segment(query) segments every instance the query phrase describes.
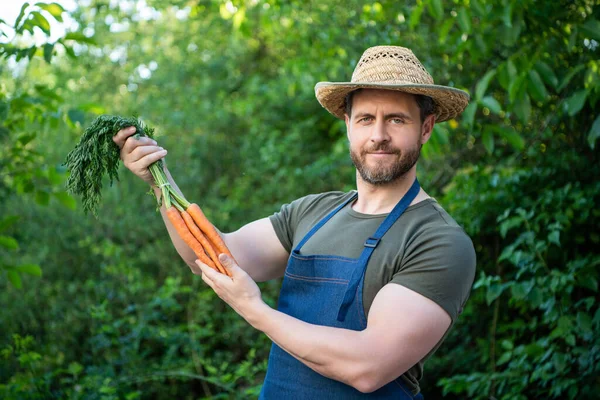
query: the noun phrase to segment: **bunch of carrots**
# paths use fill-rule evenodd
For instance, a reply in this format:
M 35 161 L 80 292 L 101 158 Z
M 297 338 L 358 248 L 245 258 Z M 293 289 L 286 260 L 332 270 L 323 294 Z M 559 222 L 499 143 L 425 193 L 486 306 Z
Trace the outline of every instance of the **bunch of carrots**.
M 231 276 L 228 270 L 223 267 L 218 258 L 218 254 L 224 253 L 233 259 L 232 255 L 214 226 L 206 217 L 201 209 L 197 204 L 189 202 L 175 191 L 168 182 L 163 170 L 157 163 L 153 163 L 150 167 L 151 172 L 157 185 L 162 190 L 162 198 L 164 202 L 167 216 L 179 235 L 184 241 L 194 252 L 199 260 L 216 270 L 226 275 Z
M 154 129 L 146 127 L 136 118 L 102 115 L 95 119 L 84 132 L 78 144 L 67 156 L 65 163 L 70 172 L 67 182 L 67 192 L 82 196 L 85 212 L 91 211 L 96 216 L 101 195 L 103 175 L 108 175 L 111 183 L 118 178 L 117 172 L 120 161 L 120 150 L 111 138 L 120 130 L 130 126 L 136 126 L 137 135 L 153 137 Z M 156 184 L 161 190 L 161 196 L 157 199 L 159 206 L 164 202 L 167 216 L 181 238 L 194 252 L 199 260 L 221 273 L 232 276 L 219 262 L 218 254 L 223 253 L 234 258 L 214 226 L 206 217 L 198 205 L 189 202 L 171 187 L 163 170 L 163 164 L 160 159 L 149 167 Z

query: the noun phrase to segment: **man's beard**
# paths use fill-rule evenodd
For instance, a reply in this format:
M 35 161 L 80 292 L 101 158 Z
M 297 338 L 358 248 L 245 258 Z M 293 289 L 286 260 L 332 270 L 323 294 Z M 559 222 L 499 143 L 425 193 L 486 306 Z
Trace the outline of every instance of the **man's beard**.
M 408 150 L 403 154 L 400 150 L 392 149 L 386 144 L 384 144 L 367 149 L 362 148 L 359 155 L 350 148 L 350 154 L 352 161 L 363 180 L 373 185 L 382 186 L 394 182 L 403 176 L 415 165 L 419 158 L 422 145 L 420 142 L 417 146 Z M 366 158 L 369 153 L 378 151 L 389 152 L 396 156 L 396 160 L 392 164 L 384 163 L 379 164 L 372 168 L 368 166 Z

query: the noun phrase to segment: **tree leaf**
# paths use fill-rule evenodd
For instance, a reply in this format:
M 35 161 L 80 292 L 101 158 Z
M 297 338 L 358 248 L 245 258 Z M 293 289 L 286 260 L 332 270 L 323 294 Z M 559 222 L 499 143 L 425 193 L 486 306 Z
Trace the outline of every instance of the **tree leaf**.
M 571 117 L 577 114 L 583 107 L 585 103 L 587 96 L 588 91 L 584 89 L 579 91 L 578 91 L 571 96 L 565 100 L 564 104 L 565 110 Z
M 421 2 L 417 4 L 417 5 L 412 11 L 410 17 L 409 24 L 409 28 L 412 30 L 419 24 L 424 8 L 425 3 Z
M 557 90 L 559 92 L 563 90 L 574 76 L 585 68 L 585 65 L 581 64 L 574 68 L 569 71 L 565 76 L 562 81 Z
M 48 35 L 50 35 L 50 25 L 46 18 L 39 12 L 37 11 L 32 11 L 31 14 L 33 18 L 34 24 L 34 25 L 39 27 L 42 31 Z
M 64 38 L 61 40 L 73 40 L 82 43 L 94 44 L 96 43 L 94 39 L 92 37 L 88 37 L 83 34 L 84 33 L 78 32 L 71 32 L 66 34 Z
M 499 365 L 505 364 L 507 362 L 512 358 L 512 351 L 508 351 L 508 352 L 503 353 L 501 357 L 498 360 L 496 364 Z
M 46 43 L 43 48 L 44 54 L 44 58 L 47 63 L 50 63 L 51 61 L 53 51 L 54 47 L 54 43 Z
M 72 375 L 79 375 L 83 370 L 83 366 L 80 364 L 76 362 L 71 362 L 68 367 L 68 372 Z
M 486 301 L 488 305 L 489 305 L 501 295 L 504 290 L 506 286 L 505 284 L 496 283 L 492 283 L 488 288 L 486 295 Z
M 438 42 L 441 44 L 445 44 L 447 40 L 448 34 L 453 26 L 454 24 L 454 19 L 448 18 L 442 25 L 439 29 L 438 36 Z
M 498 67 L 498 81 L 502 87 L 506 90 L 508 90 L 512 83 L 515 79 L 517 75 L 516 67 L 510 59 L 503 63 Z
M 512 147 L 520 151 L 522 151 L 525 147 L 525 141 L 519 133 L 513 129 L 509 128 L 502 128 L 498 127 L 497 131 Z
M 19 25 L 23 18 L 24 17 L 26 8 L 30 5 L 29 4 L 28 2 L 25 2 L 22 6 L 18 16 L 14 24 L 14 28 L 18 33 L 20 29 L 20 27 Z
M 26 56 L 30 59 L 28 60 L 32 60 L 35 55 L 37 51 L 37 49 L 36 45 L 32 45 L 28 50 L 27 48 L 27 54 Z M 34 34 L 33 32 L 30 33 Z
M 17 267 L 16 266 L 16 270 L 22 273 L 40 277 L 42 276 L 42 271 L 39 265 L 33 264 L 23 264 Z
M 479 80 L 476 86 L 475 93 L 475 97 L 478 101 L 482 99 L 484 95 L 487 90 L 490 80 L 496 75 L 496 70 L 492 69 L 485 74 L 481 80 Z
M 500 224 L 500 233 L 503 238 L 505 238 L 508 231 L 516 227 L 518 227 L 522 225 L 524 221 L 522 217 L 518 216 L 514 216 L 512 217 L 507 219 Z
M 485 130 L 483 134 L 482 141 L 485 148 L 488 153 L 488 154 L 492 154 L 494 149 L 494 139 L 493 132 L 490 130 Z
M 65 11 L 63 7 L 57 3 L 53 2 L 54 3 L 40 3 L 42 2 L 34 4 L 38 7 L 46 11 L 51 15 L 59 22 L 63 22 L 62 15 L 63 12 Z
M 595 120 L 589 132 L 587 137 L 588 143 L 591 149 L 595 149 L 595 143 L 598 138 L 600 138 L 600 114 Z
M 525 92 L 523 89 L 523 83 L 525 79 L 525 75 L 520 75 L 511 79 L 508 89 L 509 97 L 510 102 L 516 102 Z
M 18 143 L 22 146 L 24 146 L 26 145 L 34 139 L 35 139 L 36 135 L 35 133 L 23 133 L 18 137 L 17 142 Z
M 479 0 L 471 0 L 470 3 L 471 8 L 480 16 L 482 16 L 487 15 L 487 11 L 485 9 L 481 4 Z
M 22 288 L 22 282 L 19 273 L 13 270 L 9 270 L 11 271 L 7 271 L 7 275 L 8 279 L 15 288 L 20 289 Z
M 430 0 L 429 3 L 429 11 L 431 16 L 437 21 L 441 20 L 443 16 L 443 5 L 442 0 Z
M 513 109 L 518 118 L 524 123 L 528 123 L 530 118 L 531 112 L 531 104 L 529 96 L 526 92 L 523 95 L 516 99 Z
M 522 282 L 518 282 L 512 285 L 511 289 L 512 297 L 518 300 L 522 300 L 525 299 L 533 287 L 535 282 L 532 280 L 530 281 Z
M 560 247 L 560 231 L 556 230 L 553 230 L 548 236 L 548 241 L 551 243 L 553 243 Z
M 472 30 L 471 18 L 468 11 L 465 7 L 459 9 L 457 17 L 458 21 L 458 23 L 463 33 L 471 34 L 471 28 Z
M 587 275 L 589 276 L 582 276 L 584 277 L 578 276 L 577 278 L 578 284 L 583 287 L 587 288 L 593 291 L 598 291 L 598 282 L 596 278 L 596 277 Z
M 586 21 L 586 23 L 580 26 L 580 30 L 590 39 L 593 39 L 600 42 L 600 21 L 593 19 L 591 19 Z
M 554 88 L 557 88 L 558 84 L 558 79 L 557 77 L 549 65 L 542 61 L 538 61 L 534 64 L 537 71 L 541 76 L 546 83 L 550 85 Z
M 0 238 L 0 246 L 6 249 L 11 250 L 15 250 L 19 248 L 18 242 L 13 237 L 1 235 Z
M 500 114 L 502 110 L 501 111 L 501 106 L 499 102 L 494 98 L 491 96 L 485 96 L 481 101 L 482 105 L 490 109 L 491 112 L 495 114 Z
M 12 225 L 21 218 L 19 215 L 11 215 L 13 216 L 8 216 L 3 218 L 0 222 L 0 231 L 6 230 L 6 229 Z
M 476 102 L 472 102 L 467 106 L 462 114 L 462 120 L 466 126 L 470 128 L 473 126 L 474 118 L 477 108 L 477 104 Z
M 543 102 L 547 99 L 547 92 L 545 87 L 540 76 L 535 69 L 533 69 L 528 71 L 528 84 L 529 92 L 536 101 Z

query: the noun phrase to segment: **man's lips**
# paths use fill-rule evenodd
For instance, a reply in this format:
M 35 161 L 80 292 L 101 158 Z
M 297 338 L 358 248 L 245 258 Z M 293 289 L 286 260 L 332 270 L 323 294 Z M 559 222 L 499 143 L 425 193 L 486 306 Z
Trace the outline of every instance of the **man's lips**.
M 396 154 L 395 152 L 387 152 L 381 151 L 378 151 L 374 152 L 369 152 L 366 154 L 370 154 L 376 156 L 397 155 Z

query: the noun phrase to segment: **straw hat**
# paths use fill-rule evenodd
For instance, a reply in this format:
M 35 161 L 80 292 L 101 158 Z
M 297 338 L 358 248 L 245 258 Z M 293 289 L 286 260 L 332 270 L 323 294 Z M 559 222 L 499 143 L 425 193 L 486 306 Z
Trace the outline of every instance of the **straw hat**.
M 339 118 L 344 120 L 345 108 L 345 98 L 348 93 L 360 88 L 370 88 L 402 91 L 408 93 L 425 95 L 431 97 L 435 104 L 436 122 L 446 121 L 459 115 L 468 104 L 469 96 L 466 92 L 455 88 L 445 86 L 435 85 L 431 76 L 412 52 L 407 48 L 395 46 L 378 46 L 369 48 L 364 52 L 355 69 L 350 82 L 319 82 L 315 87 L 315 93 L 320 104 L 332 114 Z

